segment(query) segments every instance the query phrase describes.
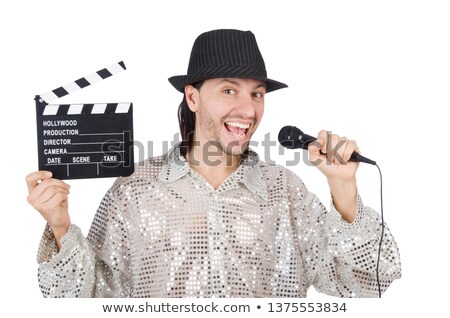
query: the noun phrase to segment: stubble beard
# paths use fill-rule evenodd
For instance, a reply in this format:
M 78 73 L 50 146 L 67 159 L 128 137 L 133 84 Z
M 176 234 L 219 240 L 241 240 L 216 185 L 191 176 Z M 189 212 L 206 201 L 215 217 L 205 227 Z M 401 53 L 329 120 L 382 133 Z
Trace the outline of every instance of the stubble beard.
M 220 138 L 221 132 L 224 126 L 224 121 L 222 118 L 219 122 L 215 122 L 207 117 L 202 115 L 201 119 L 203 124 L 202 134 L 208 137 L 208 147 L 204 150 L 208 151 L 209 146 L 214 145 L 222 153 L 228 156 L 242 156 L 247 150 L 249 145 L 249 141 L 239 143 L 239 141 L 231 141 L 228 145 L 224 145 Z M 239 147 L 238 153 L 235 153 L 232 151 Z

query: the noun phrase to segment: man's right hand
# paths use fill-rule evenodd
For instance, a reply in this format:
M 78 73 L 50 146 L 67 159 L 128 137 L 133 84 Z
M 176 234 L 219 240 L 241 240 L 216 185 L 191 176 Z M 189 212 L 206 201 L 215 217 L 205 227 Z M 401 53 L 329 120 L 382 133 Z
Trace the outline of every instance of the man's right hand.
M 60 180 L 52 178 L 52 173 L 47 171 L 39 171 L 29 174 L 26 178 L 29 194 L 27 200 L 45 219 L 52 230 L 56 240 L 59 250 L 61 247 L 60 239 L 66 234 L 71 223 L 68 211 L 68 196 L 70 186 L 64 182 Z

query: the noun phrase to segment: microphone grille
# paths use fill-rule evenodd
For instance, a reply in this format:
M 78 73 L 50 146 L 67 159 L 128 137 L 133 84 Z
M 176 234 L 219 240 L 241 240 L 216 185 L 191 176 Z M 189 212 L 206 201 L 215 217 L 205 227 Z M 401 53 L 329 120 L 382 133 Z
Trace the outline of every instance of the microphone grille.
M 281 145 L 289 149 L 294 149 L 299 136 L 299 129 L 293 126 L 284 126 L 280 131 L 278 135 L 278 139 Z

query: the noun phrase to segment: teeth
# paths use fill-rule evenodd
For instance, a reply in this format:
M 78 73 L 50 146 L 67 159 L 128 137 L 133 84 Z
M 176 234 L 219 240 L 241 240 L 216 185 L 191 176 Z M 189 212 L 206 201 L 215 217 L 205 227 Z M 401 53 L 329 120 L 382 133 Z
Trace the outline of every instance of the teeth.
M 244 129 L 248 129 L 250 126 L 250 124 L 242 124 L 234 122 L 226 122 L 227 125 L 232 126 L 238 127 Z

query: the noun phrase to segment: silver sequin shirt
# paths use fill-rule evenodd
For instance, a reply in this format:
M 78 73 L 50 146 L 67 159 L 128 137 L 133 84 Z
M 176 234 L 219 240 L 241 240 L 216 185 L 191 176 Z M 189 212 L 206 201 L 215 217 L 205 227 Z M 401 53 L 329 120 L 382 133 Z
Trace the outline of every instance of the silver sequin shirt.
M 77 226 L 71 225 L 68 233 L 62 238 L 62 249 L 58 254 L 51 230 L 47 227 L 42 238 L 38 254 L 39 269 L 38 274 L 39 284 L 44 297 L 306 297 L 308 288 L 313 285 L 319 292 L 342 297 L 376 297 L 378 293 L 376 277 L 376 266 L 381 228 L 380 215 L 364 205 L 358 196 L 356 220 L 350 224 L 343 220 L 332 205 L 329 213 L 315 195 L 309 192 L 298 176 L 282 166 L 271 166 L 259 160 L 257 154 L 251 150 L 238 169 L 215 190 L 201 175 L 191 169 L 179 151 L 179 147 L 174 147 L 169 153 L 137 164 L 135 174 L 117 180 L 102 200 L 86 239 Z M 385 227 L 379 270 L 380 283 L 383 291 L 401 274 L 399 251 L 389 229 Z

